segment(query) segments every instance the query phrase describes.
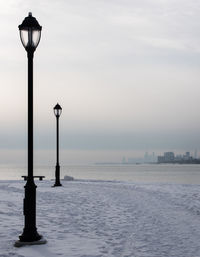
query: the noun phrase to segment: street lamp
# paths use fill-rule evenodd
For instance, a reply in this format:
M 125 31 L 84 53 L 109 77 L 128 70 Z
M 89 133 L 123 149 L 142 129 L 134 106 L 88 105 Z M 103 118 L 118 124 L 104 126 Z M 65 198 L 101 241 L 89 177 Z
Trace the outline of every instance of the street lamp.
M 24 187 L 25 189 L 24 208 L 25 224 L 22 235 L 19 236 L 19 240 L 15 244 L 16 247 L 28 244 L 43 244 L 47 241 L 43 239 L 41 235 L 38 234 L 36 226 L 36 189 L 37 187 L 34 182 L 33 169 L 33 59 L 34 53 L 40 41 L 42 28 L 39 24 L 35 17 L 32 16 L 32 13 L 29 13 L 28 17 L 25 18 L 21 25 L 18 26 L 20 34 L 20 38 L 22 43 L 24 47 L 27 52 L 28 62 L 28 171 L 27 182 Z
M 56 131 L 57 131 L 56 134 L 57 148 L 56 155 L 56 159 L 55 176 L 55 182 L 54 186 L 62 186 L 62 184 L 60 182 L 60 173 L 59 156 L 59 118 L 62 112 L 62 110 L 61 106 L 57 103 L 53 109 L 54 109 L 54 113 L 56 117 L 56 122 L 57 126 Z

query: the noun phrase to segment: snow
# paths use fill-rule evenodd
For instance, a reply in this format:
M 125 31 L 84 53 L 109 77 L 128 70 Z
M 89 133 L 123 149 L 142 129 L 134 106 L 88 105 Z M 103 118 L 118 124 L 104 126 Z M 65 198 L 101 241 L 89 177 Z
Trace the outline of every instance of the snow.
M 138 184 L 122 182 L 90 181 L 62 181 L 62 187 L 51 187 L 54 182 L 45 180 L 43 181 L 35 181 L 37 185 L 37 224 L 38 232 L 42 234 L 48 243 L 44 245 L 27 246 L 19 248 L 13 246 L 18 237 L 22 232 L 24 224 L 23 215 L 24 181 L 0 181 L 0 257 L 6 257 L 10 256 L 21 257 L 54 257 L 58 256 L 71 257 L 189 257 L 200 257 L 200 247 L 199 243 L 200 233 L 200 187 L 196 185 L 170 184 Z
M 75 179 L 71 176 L 69 176 L 65 175 L 64 178 L 64 180 L 71 181 L 73 181 Z

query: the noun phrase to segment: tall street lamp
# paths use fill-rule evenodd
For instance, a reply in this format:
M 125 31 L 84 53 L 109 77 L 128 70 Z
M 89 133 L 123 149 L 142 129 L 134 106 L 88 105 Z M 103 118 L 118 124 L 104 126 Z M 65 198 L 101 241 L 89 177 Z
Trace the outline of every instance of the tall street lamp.
M 62 186 L 62 184 L 60 182 L 60 173 L 59 156 L 59 118 L 61 114 L 62 110 L 61 106 L 57 103 L 53 109 L 54 109 L 54 113 L 56 117 L 56 132 L 57 130 L 56 135 L 57 146 L 56 149 L 57 147 L 56 155 L 56 159 L 55 176 L 55 182 L 54 186 Z
M 27 52 L 28 62 L 28 171 L 27 182 L 24 187 L 25 189 L 24 208 L 25 224 L 22 235 L 19 236 L 19 241 L 15 242 L 15 246 L 20 246 L 28 244 L 43 244 L 47 241 L 43 239 L 41 235 L 38 234 L 36 226 L 36 189 L 37 187 L 34 182 L 33 169 L 33 59 L 34 53 L 40 41 L 42 28 L 39 24 L 35 17 L 32 16 L 32 13 L 29 13 L 28 17 L 23 20 L 22 24 L 18 26 L 20 34 L 20 38 L 22 43 L 24 47 Z

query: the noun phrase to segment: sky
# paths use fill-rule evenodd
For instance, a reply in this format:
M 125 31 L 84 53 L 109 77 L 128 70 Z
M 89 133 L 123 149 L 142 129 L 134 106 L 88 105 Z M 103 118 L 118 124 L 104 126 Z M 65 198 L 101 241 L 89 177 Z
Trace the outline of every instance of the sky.
M 74 0 L 9 0 L 5 1 L 0 0 L 0 26 L 1 36 L 0 59 L 0 100 L 1 104 L 0 113 L 0 164 L 9 163 L 26 163 L 27 139 L 27 55 L 20 41 L 18 27 L 30 11 L 42 27 L 42 37 L 34 56 L 34 145 L 35 163 L 55 163 L 55 132 L 56 126 L 53 108 L 58 103 L 62 106 L 63 110 L 60 120 L 60 137 L 61 157 L 62 163 L 91 163 L 101 161 L 121 161 L 123 156 L 130 157 L 142 156 L 146 151 L 160 154 L 166 151 L 177 151 L 177 153 L 188 151 L 200 150 L 200 118 L 199 114 L 200 104 L 199 98 L 200 92 L 200 2 L 196 0 Z

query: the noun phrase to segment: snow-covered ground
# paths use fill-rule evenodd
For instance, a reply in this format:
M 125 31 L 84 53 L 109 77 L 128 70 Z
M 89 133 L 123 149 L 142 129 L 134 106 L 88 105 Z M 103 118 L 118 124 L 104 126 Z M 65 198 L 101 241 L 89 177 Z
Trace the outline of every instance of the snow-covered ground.
M 54 257 L 58 256 L 71 257 L 193 257 L 200 257 L 200 187 L 196 185 L 154 184 L 139 184 L 114 182 L 86 181 L 62 181 L 63 187 L 52 188 L 53 181 L 36 181 L 37 186 L 37 224 L 38 232 L 42 234 L 49 242 L 45 245 L 29 246 L 18 248 L 13 246 L 24 226 L 23 215 L 24 181 L 0 181 L 0 257 L 14 256 L 17 257 Z

